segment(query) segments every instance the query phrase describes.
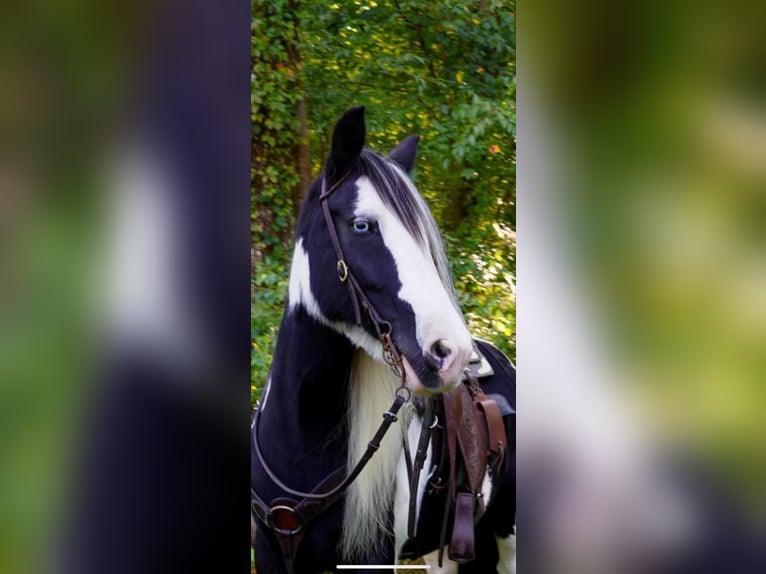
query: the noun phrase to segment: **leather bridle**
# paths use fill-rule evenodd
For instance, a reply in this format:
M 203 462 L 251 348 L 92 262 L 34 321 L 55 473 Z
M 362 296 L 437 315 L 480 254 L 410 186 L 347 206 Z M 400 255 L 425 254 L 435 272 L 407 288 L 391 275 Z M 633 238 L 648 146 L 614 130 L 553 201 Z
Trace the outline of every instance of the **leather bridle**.
M 286 485 L 266 463 L 258 439 L 259 408 L 257 404 L 253 420 L 253 440 L 255 452 L 260 464 L 273 483 L 286 493 L 302 500 L 297 500 L 285 497 L 276 498 L 267 505 L 251 486 L 252 511 L 274 533 L 281 548 L 288 573 L 293 574 L 298 545 L 305 532 L 304 525 L 322 513 L 335 503 L 355 480 L 378 449 L 383 438 L 393 422 L 397 422 L 397 413 L 410 397 L 410 392 L 405 383 L 405 374 L 400 353 L 393 342 L 391 324 L 381 317 L 359 284 L 353 272 L 348 266 L 329 207 L 329 198 L 346 178 L 348 173 L 328 189 L 326 179 L 322 178 L 319 200 L 327 227 L 337 258 L 336 268 L 340 282 L 347 284 L 357 326 L 363 326 L 362 310 L 368 316 L 383 347 L 383 357 L 400 379 L 400 386 L 396 389 L 393 403 L 383 415 L 383 420 L 362 456 L 352 470 L 347 474 L 345 465 L 335 470 L 323 480 L 310 492 L 299 491 Z
M 355 321 L 358 326 L 363 326 L 362 309 L 366 313 L 375 328 L 377 336 L 383 347 L 383 352 L 384 359 L 401 379 L 401 385 L 404 386 L 405 382 L 401 356 L 392 339 L 392 328 L 390 323 L 381 317 L 360 286 L 352 270 L 348 267 L 329 206 L 329 199 L 349 175 L 346 174 L 328 190 L 325 177 L 322 178 L 319 200 L 330 237 L 337 259 L 336 268 L 340 282 L 347 284 L 354 311 Z

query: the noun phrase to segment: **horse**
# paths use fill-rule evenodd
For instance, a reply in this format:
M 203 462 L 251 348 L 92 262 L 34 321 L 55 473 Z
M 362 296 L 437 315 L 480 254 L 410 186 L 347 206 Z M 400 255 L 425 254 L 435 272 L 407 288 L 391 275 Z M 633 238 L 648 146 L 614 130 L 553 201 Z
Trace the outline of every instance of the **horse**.
M 428 207 L 411 180 L 419 137 L 410 135 L 385 157 L 365 147 L 364 107 L 351 108 L 336 122 L 323 170 L 305 194 L 298 219 L 285 308 L 268 377 L 251 426 L 251 509 L 255 524 L 254 553 L 258 573 L 309 574 L 338 571 L 338 566 L 392 566 L 401 558 L 443 552 L 447 540 L 458 537 L 455 515 L 468 512 L 470 557 L 459 553 L 459 573 L 511 572 L 515 559 L 509 552 L 513 544 L 515 515 L 515 367 L 495 346 L 471 337 L 457 301 L 441 236 Z M 439 405 L 468 386 L 464 381 L 471 364 L 486 372 L 471 377 L 471 388 L 490 403 L 499 402 L 502 451 L 492 465 L 482 466 L 481 491 L 461 492 L 471 511 L 457 510 L 455 479 L 448 479 L 450 462 L 454 467 L 454 431 L 451 450 L 439 447 L 434 436 L 447 436 L 445 420 L 457 412 Z M 474 416 L 468 397 L 461 412 Z

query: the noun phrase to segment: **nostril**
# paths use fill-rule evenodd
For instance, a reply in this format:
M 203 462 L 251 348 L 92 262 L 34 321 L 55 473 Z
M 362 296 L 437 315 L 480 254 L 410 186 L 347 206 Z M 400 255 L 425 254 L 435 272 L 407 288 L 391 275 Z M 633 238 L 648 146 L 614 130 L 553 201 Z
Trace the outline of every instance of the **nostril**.
M 436 357 L 443 360 L 447 358 L 452 352 L 445 339 L 440 339 L 434 343 L 431 347 L 431 354 Z

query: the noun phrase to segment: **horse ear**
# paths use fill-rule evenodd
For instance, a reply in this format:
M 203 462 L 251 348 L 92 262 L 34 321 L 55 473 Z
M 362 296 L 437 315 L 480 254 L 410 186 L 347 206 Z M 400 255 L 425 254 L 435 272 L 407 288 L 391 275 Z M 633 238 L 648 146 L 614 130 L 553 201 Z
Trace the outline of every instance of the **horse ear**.
M 412 135 L 403 140 L 398 146 L 389 153 L 388 158 L 389 159 L 397 163 L 406 173 L 411 174 L 413 170 L 417 154 L 417 147 L 419 142 L 420 136 L 416 135 Z
M 354 165 L 359 157 L 365 142 L 366 130 L 364 115 L 365 107 L 359 106 L 347 110 L 335 125 L 332 138 L 331 152 L 325 167 L 325 172 L 330 179 L 340 178 Z

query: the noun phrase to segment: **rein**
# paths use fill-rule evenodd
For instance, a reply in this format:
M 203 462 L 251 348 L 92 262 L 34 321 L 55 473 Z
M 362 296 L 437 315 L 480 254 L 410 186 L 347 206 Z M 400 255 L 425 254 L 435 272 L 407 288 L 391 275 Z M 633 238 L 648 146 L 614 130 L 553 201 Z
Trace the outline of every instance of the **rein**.
M 383 416 L 383 421 L 370 441 L 365 452 L 351 471 L 346 475 L 344 466 L 335 470 L 323 480 L 309 493 L 290 488 L 279 479 L 265 460 L 258 441 L 259 415 L 259 406 L 256 406 L 253 422 L 253 441 L 256 455 L 267 476 L 283 491 L 302 500 L 283 497 L 277 498 L 267 505 L 251 486 L 252 510 L 275 535 L 281 548 L 287 569 L 290 574 L 294 573 L 294 562 L 299 544 L 305 532 L 304 526 L 331 506 L 341 497 L 358 476 L 378 449 L 383 438 L 393 422 L 397 421 L 397 412 L 410 398 L 410 392 L 407 388 L 401 355 L 393 342 L 391 324 L 383 319 L 367 297 L 347 264 L 330 211 L 328 203 L 329 198 L 345 179 L 347 174 L 328 190 L 324 177 L 321 183 L 320 202 L 329 234 L 337 256 L 336 268 L 340 282 L 347 284 L 354 311 L 356 324 L 362 326 L 362 309 L 367 314 L 383 347 L 383 358 L 401 380 L 393 402 Z

